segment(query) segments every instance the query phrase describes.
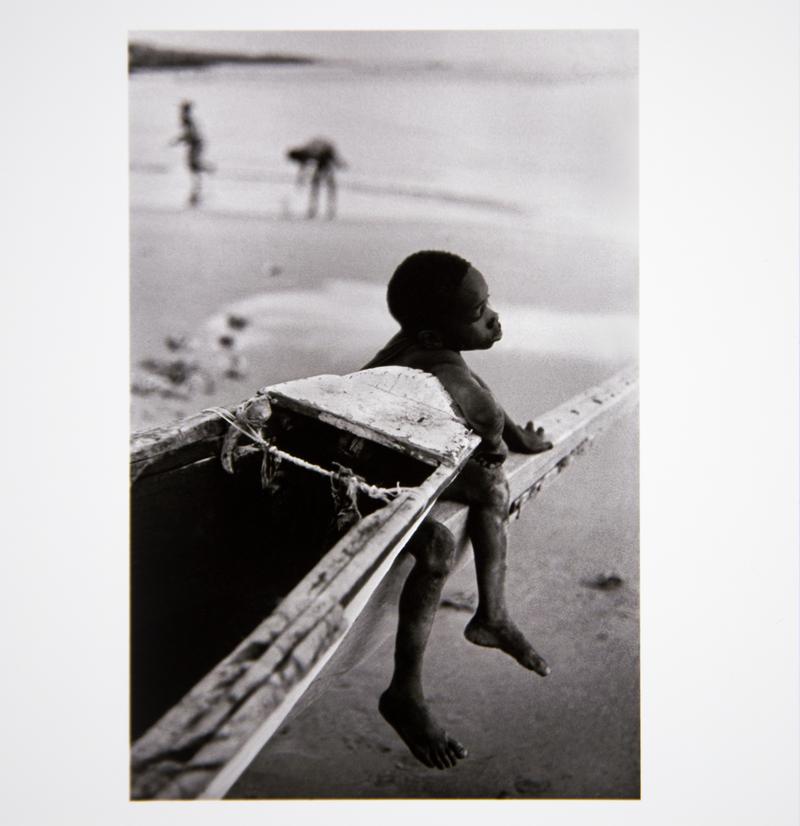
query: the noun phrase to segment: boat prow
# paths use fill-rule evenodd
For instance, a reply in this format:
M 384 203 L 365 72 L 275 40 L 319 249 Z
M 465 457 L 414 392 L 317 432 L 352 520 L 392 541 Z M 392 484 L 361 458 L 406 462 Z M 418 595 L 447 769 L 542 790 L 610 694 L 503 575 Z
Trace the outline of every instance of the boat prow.
M 343 376 L 319 376 L 264 388 L 253 400 L 232 411 L 217 410 L 187 423 L 134 437 L 132 456 L 135 473 L 132 495 L 133 714 L 132 797 L 171 798 L 214 796 L 233 781 L 232 768 L 265 742 L 333 653 L 410 536 L 480 441 L 456 415 L 450 399 L 436 378 L 421 371 L 390 366 Z M 225 634 L 215 627 L 213 646 L 192 637 L 193 624 L 184 622 L 186 637 L 163 650 L 163 626 L 176 623 L 181 610 L 164 598 L 156 603 L 148 589 L 164 588 L 159 566 L 176 580 L 175 557 L 183 560 L 195 610 L 201 609 L 231 629 Z M 276 527 L 271 522 L 270 497 L 276 495 L 275 469 L 289 470 L 282 480 L 311 501 L 334 493 L 335 508 L 322 518 L 341 527 L 342 509 L 351 520 L 329 548 L 324 541 L 332 532 L 313 530 L 320 510 L 299 514 L 308 536 L 296 532 L 298 522 Z M 253 601 L 258 622 L 243 633 L 249 612 L 233 623 L 226 599 L 219 604 L 214 590 L 237 591 L 236 567 L 251 569 L 252 580 L 237 584 L 246 591 L 232 594 L 233 602 Z M 192 686 L 193 676 L 203 667 L 205 650 L 217 651 L 227 643 L 232 648 Z M 182 644 L 191 650 L 189 677 L 176 672 L 169 659 Z M 270 578 L 285 583 L 296 575 L 300 581 L 278 598 L 259 577 Z M 160 692 L 151 682 L 171 670 L 176 686 Z M 275 571 L 258 563 L 259 550 L 273 561 Z M 187 692 L 171 706 L 179 689 L 188 678 Z M 213 522 L 211 543 L 200 526 Z M 227 480 L 223 464 L 234 473 Z

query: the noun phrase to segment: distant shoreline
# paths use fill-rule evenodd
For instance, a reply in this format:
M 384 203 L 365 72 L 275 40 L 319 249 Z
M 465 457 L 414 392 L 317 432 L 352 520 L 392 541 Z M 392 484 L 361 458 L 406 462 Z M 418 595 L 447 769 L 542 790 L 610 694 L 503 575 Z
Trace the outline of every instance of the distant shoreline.
M 306 56 L 271 53 L 251 55 L 232 52 L 213 52 L 156 47 L 147 44 L 130 42 L 128 49 L 128 65 L 129 73 L 145 70 L 166 70 L 190 68 L 202 68 L 222 64 L 293 65 L 313 65 L 323 61 Z

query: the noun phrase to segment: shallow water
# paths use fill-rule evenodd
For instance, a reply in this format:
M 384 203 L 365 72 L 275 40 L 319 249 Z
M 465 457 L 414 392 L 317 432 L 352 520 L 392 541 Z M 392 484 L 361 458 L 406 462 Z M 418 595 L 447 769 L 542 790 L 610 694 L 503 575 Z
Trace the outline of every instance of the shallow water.
M 343 189 L 341 215 L 430 215 L 444 209 L 475 217 L 475 209 L 486 209 L 497 219 L 510 216 L 536 218 L 556 227 L 558 221 L 579 221 L 596 231 L 631 239 L 635 212 L 636 164 L 635 145 L 636 81 L 617 77 L 560 83 L 498 77 L 457 70 L 378 73 L 349 68 L 295 67 L 216 67 L 204 70 L 136 74 L 130 80 L 130 150 L 133 204 L 179 206 L 184 198 L 183 149 L 167 145 L 178 130 L 177 107 L 181 99 L 191 99 L 206 142 L 207 156 L 219 170 L 208 186 L 208 205 L 228 210 L 285 213 L 300 206 L 291 185 L 293 169 L 284 157 L 286 150 L 319 134 L 333 138 L 350 167 L 339 175 Z
M 167 403 L 153 396 L 135 399 L 134 427 L 159 424 L 213 403 L 235 403 L 259 386 L 309 373 L 348 372 L 361 366 L 395 330 L 383 300 L 384 285 L 397 262 L 417 248 L 446 248 L 470 258 L 484 273 L 504 321 L 505 341 L 476 361 L 504 398 L 526 396 L 519 391 L 520 374 L 535 373 L 556 390 L 543 396 L 559 401 L 575 387 L 565 370 L 581 377 L 606 375 L 636 354 L 635 79 L 619 76 L 567 82 L 476 71 L 462 67 L 377 72 L 350 67 L 218 67 L 205 70 L 135 74 L 130 79 L 131 234 L 131 359 L 163 358 L 166 336 L 182 336 L 193 343 L 195 357 L 212 370 L 225 361 L 218 339 L 233 332 L 233 350 L 244 358 L 249 372 L 240 382 L 218 376 L 213 394 Z M 339 218 L 334 222 L 301 220 L 307 194 L 297 190 L 284 150 L 319 133 L 333 138 L 350 166 L 339 174 Z M 197 211 L 184 209 L 188 186 L 181 148 L 167 145 L 178 132 L 177 107 L 181 99 L 192 99 L 216 173 L 206 178 L 203 204 Z M 249 326 L 237 332 L 225 327 L 229 314 L 244 316 Z

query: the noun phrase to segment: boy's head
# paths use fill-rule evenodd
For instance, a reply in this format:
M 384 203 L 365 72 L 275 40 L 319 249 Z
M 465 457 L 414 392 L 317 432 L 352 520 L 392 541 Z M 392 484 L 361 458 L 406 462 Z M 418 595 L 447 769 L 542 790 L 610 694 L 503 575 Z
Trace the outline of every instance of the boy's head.
M 487 285 L 481 273 L 460 256 L 445 251 L 420 251 L 406 258 L 395 271 L 388 285 L 387 300 L 390 312 L 406 333 L 415 337 L 427 348 L 461 350 L 488 349 L 503 335 L 497 314 L 489 306 Z
M 304 164 L 308 159 L 308 154 L 306 150 L 302 148 L 295 148 L 287 150 L 286 155 L 287 159 L 299 163 Z

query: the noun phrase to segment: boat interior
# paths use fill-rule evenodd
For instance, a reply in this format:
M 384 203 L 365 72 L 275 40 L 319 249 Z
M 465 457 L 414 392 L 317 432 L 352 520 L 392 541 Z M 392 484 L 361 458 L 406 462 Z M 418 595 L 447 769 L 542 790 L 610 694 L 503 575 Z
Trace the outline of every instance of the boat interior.
M 221 437 L 210 439 L 202 450 L 184 445 L 171 456 L 161 454 L 159 461 L 138 476 L 131 488 L 131 739 L 135 741 L 274 610 L 288 592 L 324 557 L 326 553 L 358 520 L 386 504 L 362 492 L 347 494 L 347 468 L 369 484 L 384 488 L 418 486 L 435 468 L 412 457 L 295 412 L 274 410 L 266 434 L 279 449 L 340 475 L 334 480 L 283 460 L 263 476 L 264 453 L 251 444 L 235 461 L 233 475 L 225 471 L 220 460 Z

